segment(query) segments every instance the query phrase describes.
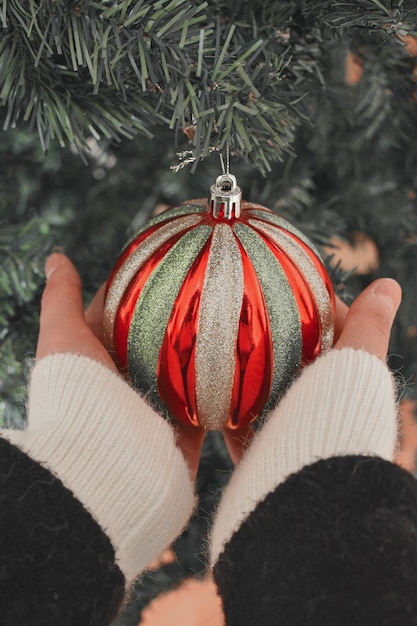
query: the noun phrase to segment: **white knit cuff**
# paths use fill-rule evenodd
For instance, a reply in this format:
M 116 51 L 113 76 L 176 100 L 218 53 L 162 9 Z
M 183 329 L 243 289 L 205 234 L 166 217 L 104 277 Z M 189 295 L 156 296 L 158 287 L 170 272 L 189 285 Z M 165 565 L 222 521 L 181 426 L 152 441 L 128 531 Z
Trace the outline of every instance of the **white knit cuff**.
M 291 474 L 320 459 L 343 455 L 360 454 L 377 456 L 392 460 L 397 441 L 398 421 L 394 380 L 385 364 L 370 354 L 349 349 L 331 351 L 306 368 L 290 389 L 277 408 L 272 411 L 266 423 L 256 436 L 226 488 L 218 509 L 211 537 L 211 563 L 215 563 L 224 546 L 243 521 L 261 501 Z
M 57 475 L 91 514 L 112 541 L 120 567 L 130 581 L 169 545 L 186 525 L 194 507 L 193 485 L 184 459 L 176 444 L 172 427 L 159 415 L 120 377 L 104 366 L 85 357 L 69 354 L 60 354 L 44 358 L 35 367 L 32 373 L 29 400 L 29 427 L 24 431 L 5 431 L 5 436 Z

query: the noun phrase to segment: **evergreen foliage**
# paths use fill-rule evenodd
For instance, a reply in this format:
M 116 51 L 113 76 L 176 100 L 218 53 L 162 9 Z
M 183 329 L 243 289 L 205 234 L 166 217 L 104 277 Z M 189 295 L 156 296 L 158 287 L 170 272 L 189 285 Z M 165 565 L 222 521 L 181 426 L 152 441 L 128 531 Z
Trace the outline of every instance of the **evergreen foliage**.
M 247 199 L 269 206 L 292 221 L 321 246 L 335 240 L 355 244 L 359 232 L 374 244 L 379 262 L 360 273 L 332 270 L 340 292 L 348 301 L 377 276 L 392 276 L 401 282 L 404 294 L 390 345 L 391 364 L 405 384 L 404 394 L 416 397 L 417 347 L 417 14 L 415 0 L 250 0 L 210 0 L 203 2 L 180 0 L 70 0 L 1 0 L 0 7 L 0 306 L 0 422 L 21 425 L 24 419 L 27 368 L 34 356 L 44 259 L 53 246 L 62 246 L 75 262 L 83 278 L 86 303 L 105 279 L 124 242 L 157 206 L 205 196 L 221 169 L 219 157 L 230 145 L 231 167 Z M 195 545 L 230 467 L 216 435 L 208 443 L 209 457 L 221 471 L 216 473 L 206 460 L 199 477 L 204 506 L 180 546 L 182 561 L 146 578 L 120 624 L 138 624 L 141 606 L 153 595 L 186 573 L 204 571 L 204 554 Z

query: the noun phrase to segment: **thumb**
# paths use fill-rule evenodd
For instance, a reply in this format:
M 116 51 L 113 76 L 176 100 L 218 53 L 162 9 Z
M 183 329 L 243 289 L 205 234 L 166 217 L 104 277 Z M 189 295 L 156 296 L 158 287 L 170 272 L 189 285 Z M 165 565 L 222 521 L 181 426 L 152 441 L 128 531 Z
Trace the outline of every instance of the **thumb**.
M 70 353 L 83 355 L 96 360 L 116 371 L 113 361 L 103 346 L 87 325 L 85 318 L 83 304 L 81 279 L 75 267 L 67 257 L 61 254 L 55 253 L 48 258 L 45 267 L 47 281 L 42 298 L 40 320 L 40 328 L 36 356 L 38 360 L 50 354 L 61 353 Z
M 376 356 L 382 360 L 386 359 L 392 325 L 401 300 L 401 289 L 398 283 L 392 279 L 385 278 L 376 280 L 363 291 L 352 304 L 347 315 L 342 332 L 335 346 L 336 350 L 347 347 L 365 351 Z
M 70 351 L 71 346 L 75 338 L 74 335 L 82 329 L 84 321 L 81 280 L 72 262 L 65 255 L 58 253 L 53 253 L 47 260 L 45 267 L 45 273 L 47 281 L 42 297 L 40 319 L 40 327 L 37 350 L 37 358 L 39 359 L 51 353 Z

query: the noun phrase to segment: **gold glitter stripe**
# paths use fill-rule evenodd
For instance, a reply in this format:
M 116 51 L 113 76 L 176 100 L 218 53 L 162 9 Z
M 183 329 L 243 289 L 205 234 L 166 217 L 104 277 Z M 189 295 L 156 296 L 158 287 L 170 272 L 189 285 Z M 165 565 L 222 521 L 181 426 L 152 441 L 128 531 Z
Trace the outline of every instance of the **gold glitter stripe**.
M 214 229 L 202 293 L 199 313 L 196 346 L 196 400 L 200 423 L 205 429 L 218 430 L 224 427 L 229 418 L 236 362 L 236 345 L 243 294 L 243 269 L 240 251 L 230 226 L 223 224 L 217 224 Z
M 136 230 L 134 235 L 127 243 L 124 247 L 121 253 L 122 254 L 127 247 L 141 234 L 150 228 L 169 219 L 184 216 L 189 214 L 202 213 L 207 214 L 208 210 L 206 205 L 202 204 L 203 201 L 195 204 L 191 203 L 185 203 L 165 210 L 148 220 Z
M 300 367 L 302 354 L 302 345 L 301 322 L 297 304 L 285 273 L 275 256 L 258 234 L 249 226 L 237 223 L 234 227 L 235 232 L 249 256 L 256 272 L 264 295 L 269 316 L 273 348 L 273 377 L 270 397 L 267 404 L 266 410 L 272 408 L 288 386 Z
M 284 218 L 278 215 L 271 211 L 267 211 L 255 210 L 250 209 L 250 215 L 257 219 L 262 220 L 268 222 L 285 230 L 299 238 L 304 243 L 310 248 L 311 248 L 318 258 L 321 259 L 320 253 L 311 241 L 301 231 L 288 221 Z
M 162 226 L 145 240 L 130 256 L 122 265 L 109 288 L 106 299 L 103 323 L 104 342 L 107 348 L 111 353 L 114 349 L 113 336 L 114 324 L 119 304 L 129 284 L 143 263 L 150 258 L 153 253 L 171 237 L 188 228 L 200 222 L 202 218 L 201 214 L 185 216 L 180 220 L 175 220 Z
M 257 220 L 250 220 L 249 223 L 255 228 L 272 238 L 295 264 L 305 277 L 307 283 L 311 286 L 317 306 L 321 328 L 321 351 L 331 347 L 333 343 L 333 312 L 331 300 L 325 284 L 310 258 L 303 248 L 289 235 L 273 226 Z

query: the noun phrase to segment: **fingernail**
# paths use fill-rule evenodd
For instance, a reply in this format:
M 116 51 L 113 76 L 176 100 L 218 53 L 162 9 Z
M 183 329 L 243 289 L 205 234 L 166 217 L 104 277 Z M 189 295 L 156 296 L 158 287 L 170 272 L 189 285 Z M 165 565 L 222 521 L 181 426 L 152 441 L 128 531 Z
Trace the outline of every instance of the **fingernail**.
M 58 251 L 59 250 L 54 249 L 54 251 L 48 258 L 45 265 L 45 274 L 47 282 L 51 278 L 52 274 L 62 265 L 64 260 L 62 252 Z

